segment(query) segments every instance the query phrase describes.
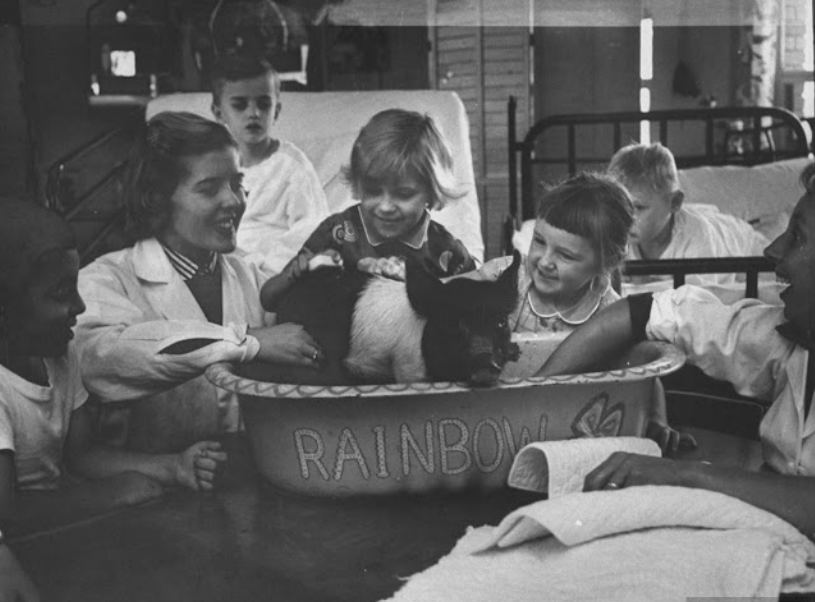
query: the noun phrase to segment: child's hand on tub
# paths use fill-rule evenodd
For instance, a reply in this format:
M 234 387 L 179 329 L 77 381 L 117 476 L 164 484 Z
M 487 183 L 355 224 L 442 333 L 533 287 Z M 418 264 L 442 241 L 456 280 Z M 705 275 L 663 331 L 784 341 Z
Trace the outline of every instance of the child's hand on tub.
M 656 378 L 654 384 L 652 402 L 649 419 L 646 429 L 646 436 L 656 442 L 660 447 L 665 457 L 674 457 L 678 452 L 696 448 L 697 444 L 693 436 L 687 433 L 683 433 L 671 427 L 668 423 L 665 391 L 660 379 Z
M 178 455 L 175 466 L 174 477 L 177 484 L 196 491 L 211 491 L 214 486 L 214 480 L 219 464 L 227 461 L 227 453 L 223 451 L 220 443 L 212 441 L 201 441 L 194 444 Z
M 691 434 L 678 431 L 667 424 L 660 423 L 656 421 L 650 421 L 646 428 L 646 437 L 651 439 L 659 445 L 664 457 L 674 457 L 679 452 L 694 449 L 698 446 L 695 439 Z

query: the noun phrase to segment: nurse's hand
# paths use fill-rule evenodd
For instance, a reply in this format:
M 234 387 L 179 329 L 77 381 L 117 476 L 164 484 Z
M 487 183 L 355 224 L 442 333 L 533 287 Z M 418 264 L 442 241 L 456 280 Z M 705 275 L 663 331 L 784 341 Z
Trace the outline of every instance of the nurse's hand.
M 286 365 L 306 366 L 316 368 L 321 366 L 324 358 L 323 353 L 318 343 L 301 325 L 292 323 L 286 323 L 269 327 L 249 329 L 247 333 L 258 339 L 260 348 L 255 360 Z
M 584 491 L 609 490 L 641 485 L 684 485 L 689 482 L 688 475 L 703 466 L 700 462 L 689 462 L 672 460 L 658 457 L 620 452 L 615 452 L 605 461 L 587 475 L 584 481 Z

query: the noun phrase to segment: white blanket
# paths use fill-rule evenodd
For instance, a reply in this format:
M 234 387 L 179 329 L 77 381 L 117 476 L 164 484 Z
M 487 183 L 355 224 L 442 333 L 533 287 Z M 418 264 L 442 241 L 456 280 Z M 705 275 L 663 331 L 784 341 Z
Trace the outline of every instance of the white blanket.
M 617 600 L 622 602 L 667 600 L 684 602 L 691 597 L 713 597 L 776 598 L 780 592 L 815 591 L 815 571 L 806 564 L 815 562 L 815 545 L 791 525 L 771 514 L 728 496 L 703 490 L 661 486 L 645 486 L 620 490 L 571 494 L 523 507 L 509 514 L 498 527 L 471 528 L 450 553 L 436 565 L 412 578 L 390 600 L 397 602 L 443 600 L 447 602 Z

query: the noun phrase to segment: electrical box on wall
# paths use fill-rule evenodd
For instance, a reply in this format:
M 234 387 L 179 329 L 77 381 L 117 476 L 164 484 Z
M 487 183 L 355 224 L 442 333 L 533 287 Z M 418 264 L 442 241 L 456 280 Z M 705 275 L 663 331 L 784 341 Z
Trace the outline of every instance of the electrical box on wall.
M 92 106 L 139 105 L 158 95 L 164 81 L 169 75 L 172 53 L 173 31 L 167 10 L 166 2 L 154 0 L 100 0 L 88 8 L 86 15 L 86 26 L 88 47 L 89 87 L 88 98 Z

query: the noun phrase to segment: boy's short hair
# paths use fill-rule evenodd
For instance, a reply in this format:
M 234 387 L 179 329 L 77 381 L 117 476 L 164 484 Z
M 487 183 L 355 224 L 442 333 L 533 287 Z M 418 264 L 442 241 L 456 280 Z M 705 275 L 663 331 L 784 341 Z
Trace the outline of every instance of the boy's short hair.
M 67 222 L 57 214 L 31 201 L 0 197 L 0 305 L 5 305 L 10 301 L 9 297 L 26 287 L 31 273 L 36 267 L 38 261 L 47 254 L 54 251 L 76 249 L 77 245 L 73 230 Z
M 626 255 L 629 233 L 634 224 L 634 207 L 629 193 L 617 180 L 609 175 L 593 173 L 582 173 L 571 177 L 562 183 L 546 190 L 540 199 L 536 218 L 545 220 L 551 226 L 589 240 L 598 256 L 604 271 L 613 272 L 618 269 Z
M 679 189 L 678 173 L 674 157 L 670 150 L 660 143 L 655 143 L 648 145 L 635 143 L 623 147 L 614 154 L 608 166 L 608 172 L 617 178 L 627 187 L 646 184 L 656 191 L 666 193 L 672 193 Z
M 238 144 L 226 126 L 192 113 L 167 111 L 156 114 L 150 119 L 134 143 L 124 175 L 124 196 L 126 216 L 125 230 L 132 239 L 139 240 L 152 237 L 159 233 L 169 219 L 171 207 L 171 199 L 179 182 L 188 174 L 186 159 L 229 148 L 238 149 Z
M 388 109 L 375 114 L 361 130 L 353 145 L 350 163 L 344 170 L 344 175 L 352 190 L 354 198 L 362 199 L 366 189 L 392 186 L 399 178 L 407 176 L 415 179 L 429 190 L 429 209 L 442 207 L 449 199 L 460 198 L 464 193 L 456 189 L 453 173 L 453 161 L 448 142 L 429 115 L 402 109 Z
M 232 82 L 250 79 L 266 75 L 272 77 L 274 94 L 277 100 L 280 96 L 280 78 L 277 72 L 269 62 L 262 58 L 243 55 L 230 55 L 219 59 L 213 66 L 210 79 L 213 101 L 216 105 L 220 104 L 223 91 L 226 82 Z

